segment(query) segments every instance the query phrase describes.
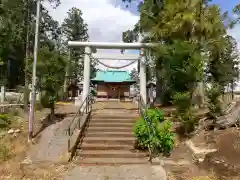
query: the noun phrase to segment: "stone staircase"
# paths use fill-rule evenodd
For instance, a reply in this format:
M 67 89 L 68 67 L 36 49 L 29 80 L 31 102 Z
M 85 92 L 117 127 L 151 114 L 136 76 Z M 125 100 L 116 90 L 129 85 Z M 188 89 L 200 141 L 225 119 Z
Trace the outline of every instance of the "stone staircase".
M 78 160 L 77 160 L 80 165 L 103 165 L 138 164 L 147 164 L 148 162 L 146 153 L 136 151 L 134 148 L 135 139 L 132 133 L 134 124 L 139 115 L 137 114 L 136 110 L 124 110 L 108 109 L 105 111 L 99 112 L 92 116 L 82 142 L 80 145 L 80 149 L 77 153 Z

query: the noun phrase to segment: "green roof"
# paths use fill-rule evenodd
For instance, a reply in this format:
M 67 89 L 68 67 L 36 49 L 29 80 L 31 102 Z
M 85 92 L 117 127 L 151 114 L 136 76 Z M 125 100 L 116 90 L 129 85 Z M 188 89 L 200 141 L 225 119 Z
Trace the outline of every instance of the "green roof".
M 131 77 L 131 75 L 126 71 L 120 71 L 108 70 L 106 71 L 97 71 L 96 73 L 96 77 L 91 80 L 97 82 L 95 81 L 110 82 L 135 82 Z

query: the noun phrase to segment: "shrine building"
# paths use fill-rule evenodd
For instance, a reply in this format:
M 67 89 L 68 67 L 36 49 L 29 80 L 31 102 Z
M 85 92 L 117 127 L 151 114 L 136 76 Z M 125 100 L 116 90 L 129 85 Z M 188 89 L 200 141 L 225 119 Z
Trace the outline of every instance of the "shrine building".
M 91 79 L 92 84 L 94 84 L 98 87 L 96 88 L 97 92 L 97 98 L 104 99 L 109 99 L 126 100 L 130 98 L 130 86 L 135 83 L 137 83 L 131 77 L 131 75 L 126 71 L 111 70 L 108 70 L 104 71 L 97 71 L 96 76 L 95 78 Z

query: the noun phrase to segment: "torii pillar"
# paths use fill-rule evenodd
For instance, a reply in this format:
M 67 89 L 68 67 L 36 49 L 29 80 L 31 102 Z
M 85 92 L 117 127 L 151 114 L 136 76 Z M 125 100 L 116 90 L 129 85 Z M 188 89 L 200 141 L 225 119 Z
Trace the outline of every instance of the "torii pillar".
M 83 86 L 82 101 L 82 102 L 86 99 L 90 92 L 90 76 L 91 68 L 90 70 L 91 64 L 91 60 L 90 56 L 91 52 L 91 47 L 87 46 L 85 48 L 84 64 L 83 82 L 84 82 Z
M 140 74 L 139 72 L 140 78 L 140 94 L 145 104 L 147 103 L 147 96 L 146 87 L 147 89 L 146 85 L 147 87 L 146 76 L 146 58 L 144 53 L 144 49 L 142 47 L 140 50 L 140 57 L 141 55 L 140 62 Z

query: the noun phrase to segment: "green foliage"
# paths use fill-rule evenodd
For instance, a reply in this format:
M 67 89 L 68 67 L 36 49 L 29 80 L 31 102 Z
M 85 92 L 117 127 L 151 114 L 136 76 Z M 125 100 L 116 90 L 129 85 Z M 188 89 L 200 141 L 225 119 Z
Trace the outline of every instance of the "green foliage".
M 182 41 L 173 41 L 173 44 L 169 45 L 162 46 L 158 48 L 157 47 L 158 57 L 162 59 L 161 63 L 164 67 L 164 72 L 160 75 L 164 76 L 167 88 L 165 92 L 170 93 L 170 95 L 174 95 L 175 93 L 176 92 L 193 91 L 194 88 L 196 83 L 197 82 L 201 80 L 203 73 L 203 60 L 198 49 L 197 48 L 194 44 Z
M 6 161 L 11 157 L 11 152 L 10 151 L 6 145 L 1 143 L 0 146 L 0 161 L 3 161 L 1 162 Z
M 219 84 L 225 85 L 233 80 L 236 80 L 237 65 L 236 60 L 236 51 L 234 39 L 226 35 L 230 24 L 239 22 L 239 4 L 234 8 L 233 12 L 235 15 L 234 20 L 229 17 L 227 13 L 221 16 L 221 11 L 218 5 L 199 0 L 194 1 L 190 0 L 176 0 L 168 1 L 162 0 L 158 1 L 146 0 L 140 6 L 140 22 L 136 23 L 133 29 L 123 33 L 123 38 L 124 42 L 131 42 L 136 41 L 139 37 L 140 33 L 143 37 L 144 41 L 153 42 L 157 42 L 161 44 L 152 54 L 152 58 L 156 60 L 155 64 L 157 84 L 157 102 L 166 104 L 170 102 L 175 92 L 191 91 L 197 82 L 211 74 L 209 80 L 217 79 Z M 207 66 L 204 71 L 208 73 L 203 74 L 203 63 Z M 205 59 L 202 58 L 204 53 Z
M 166 154 L 170 153 L 174 146 L 174 133 L 172 131 L 172 124 L 171 120 L 167 120 L 161 123 L 158 132 L 159 130 L 159 136 L 158 134 L 159 138 L 159 145 L 161 148 L 161 153 L 162 151 L 165 155 Z
M 62 23 L 62 28 L 64 36 L 67 38 L 67 41 L 77 41 L 75 40 L 82 41 L 87 41 L 89 38 L 87 25 L 82 17 L 83 14 L 81 10 L 77 8 L 73 8 L 68 11 L 67 16 L 64 20 L 63 25 Z M 73 76 L 74 78 L 81 77 L 82 77 L 83 73 L 83 69 L 84 47 L 80 48 L 70 50 L 70 60 L 68 63 L 68 68 L 69 76 Z
M 208 87 L 207 94 L 208 102 L 208 106 L 210 113 L 211 118 L 213 118 L 213 122 L 215 123 L 216 122 L 216 118 L 222 115 L 222 110 L 221 105 L 220 98 L 222 94 L 221 91 L 221 87 L 217 84 L 213 84 L 209 89 Z
M 173 96 L 173 103 L 176 107 L 176 115 L 180 122 L 181 122 L 184 129 L 184 133 L 188 134 L 188 133 L 192 132 L 195 128 L 196 122 L 197 124 L 196 117 L 194 117 L 192 110 L 191 98 L 191 94 L 188 92 L 181 93 L 179 92 Z
M 23 85 L 25 80 L 24 77 L 24 71 L 26 60 L 26 55 L 33 54 L 35 22 L 36 12 L 36 1 L 32 0 L 20 0 L 10 1 L 1 1 L 1 8 L 0 19 L 1 23 L 0 32 L 0 57 L 4 63 L 0 69 L 0 79 L 8 88 L 13 89 L 18 85 Z M 47 46 L 52 49 L 56 48 L 59 41 L 59 36 L 61 32 L 59 29 L 58 22 L 54 20 L 49 14 L 45 7 L 41 6 L 40 32 L 39 30 L 40 47 Z M 48 1 L 57 5 L 59 4 L 59 0 L 50 0 Z M 26 48 L 27 44 L 29 48 Z M 28 49 L 28 53 L 26 51 Z
M 134 135 L 137 139 L 137 147 L 140 149 L 144 150 L 148 148 L 149 145 L 151 149 L 152 149 L 154 153 L 162 153 L 166 154 L 170 153 L 173 148 L 174 142 L 174 135 L 172 131 L 171 130 L 172 124 L 170 120 L 168 120 L 164 121 L 164 117 L 162 111 L 158 110 L 154 110 L 152 109 L 147 111 L 147 115 L 148 121 L 151 121 L 148 125 L 146 122 L 143 118 L 140 118 L 136 123 L 133 130 Z
M 147 115 L 149 119 L 152 119 L 150 120 L 154 123 L 156 123 L 160 122 L 160 123 L 164 121 L 164 115 L 163 111 L 160 110 L 156 108 L 157 109 L 148 109 L 146 113 L 146 115 Z
M 230 36 L 227 36 L 221 39 L 225 42 L 220 45 L 218 44 L 213 44 L 210 48 L 210 53 L 208 65 L 208 68 L 207 68 L 209 76 L 208 78 L 210 83 L 217 83 L 220 87 L 220 89 L 223 93 L 225 87 L 231 83 L 237 80 L 238 76 L 239 68 L 239 53 L 237 49 L 237 41 Z
M 0 128 L 7 128 L 11 123 L 11 119 L 9 115 L 7 114 L 0 114 Z
M 48 47 L 44 47 L 39 50 L 38 60 L 37 65 L 37 89 L 41 91 L 42 93 L 41 100 L 41 104 L 46 108 L 53 108 L 55 107 L 55 103 L 58 97 L 58 92 L 61 90 L 62 86 L 64 80 L 65 72 L 66 59 L 63 58 L 66 56 L 60 56 L 62 55 L 55 51 L 51 51 Z M 30 75 L 31 71 L 32 64 L 29 63 L 29 67 L 28 72 Z

